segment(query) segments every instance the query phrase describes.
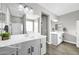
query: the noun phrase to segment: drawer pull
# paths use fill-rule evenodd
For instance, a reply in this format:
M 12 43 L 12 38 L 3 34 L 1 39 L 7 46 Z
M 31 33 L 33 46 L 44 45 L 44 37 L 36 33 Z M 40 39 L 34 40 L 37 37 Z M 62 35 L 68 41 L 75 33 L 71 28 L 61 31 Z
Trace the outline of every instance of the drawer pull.
M 31 47 L 31 51 L 34 52 L 34 47 Z
M 40 44 L 41 46 L 42 49 L 42 43 Z

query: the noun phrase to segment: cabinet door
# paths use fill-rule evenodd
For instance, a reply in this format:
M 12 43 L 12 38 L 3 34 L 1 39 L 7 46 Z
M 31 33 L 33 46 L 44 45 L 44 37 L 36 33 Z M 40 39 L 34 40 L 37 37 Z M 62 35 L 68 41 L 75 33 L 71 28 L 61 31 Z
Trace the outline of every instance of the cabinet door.
M 59 33 L 58 36 L 58 41 L 57 45 L 58 45 L 63 41 L 62 38 L 62 33 Z
M 40 55 L 40 39 L 38 40 L 34 40 L 26 42 L 23 42 L 21 45 L 21 49 L 19 49 L 19 55 Z
M 8 47 L 16 49 L 16 55 L 19 55 L 21 48 L 21 44 L 23 43 L 20 43 L 16 44 L 8 46 Z
M 0 50 L 0 55 L 16 55 L 16 49 L 7 47 L 1 47 Z
M 4 52 L 0 54 L 1 55 L 16 55 L 16 51 L 10 51 L 12 52 L 6 51 L 8 52 Z
M 31 48 L 32 55 L 40 55 L 40 39 L 36 40 L 31 41 L 31 45 L 32 43 Z
M 51 34 L 51 38 L 52 42 L 53 45 L 57 45 L 58 41 L 58 35 L 56 34 Z
M 44 39 L 41 39 L 41 46 L 40 44 L 41 48 L 41 55 L 46 54 L 46 38 L 42 38 Z
M 19 49 L 19 55 L 31 55 L 31 47 L 30 49 L 31 46 L 29 41 L 27 42 L 23 42 L 21 45 L 21 49 Z

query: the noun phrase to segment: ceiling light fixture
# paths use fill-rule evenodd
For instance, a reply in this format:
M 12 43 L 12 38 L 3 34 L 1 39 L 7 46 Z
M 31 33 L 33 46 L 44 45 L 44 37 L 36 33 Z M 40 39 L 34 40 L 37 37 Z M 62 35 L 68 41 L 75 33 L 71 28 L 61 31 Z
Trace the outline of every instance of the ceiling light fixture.
M 33 8 L 26 5 L 24 6 L 21 4 L 19 4 L 18 9 L 19 11 L 23 11 L 24 13 L 28 15 L 32 15 L 33 13 Z
M 33 13 L 33 9 L 30 7 L 25 5 L 24 8 L 24 12 L 28 15 L 32 15 Z
M 33 13 L 33 9 L 31 7 L 30 12 Z
M 24 8 L 26 9 L 24 10 L 29 11 L 29 8 L 27 7 Z
M 51 21 L 55 22 L 59 22 L 58 21 L 57 19 L 55 19 Z

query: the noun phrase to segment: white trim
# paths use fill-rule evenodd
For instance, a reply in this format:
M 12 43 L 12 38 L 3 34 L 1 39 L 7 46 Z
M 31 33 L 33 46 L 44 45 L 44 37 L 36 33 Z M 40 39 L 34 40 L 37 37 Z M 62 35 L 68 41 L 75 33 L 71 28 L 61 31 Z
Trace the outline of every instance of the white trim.
M 76 47 L 79 48 L 79 45 L 77 44 L 76 43 Z
M 47 42 L 49 44 L 53 44 L 51 42 Z
M 77 44 L 76 45 L 78 49 L 79 47 L 79 45 Z
M 76 44 L 76 42 L 72 42 L 67 40 L 64 40 L 64 42 L 73 43 L 71 44 Z

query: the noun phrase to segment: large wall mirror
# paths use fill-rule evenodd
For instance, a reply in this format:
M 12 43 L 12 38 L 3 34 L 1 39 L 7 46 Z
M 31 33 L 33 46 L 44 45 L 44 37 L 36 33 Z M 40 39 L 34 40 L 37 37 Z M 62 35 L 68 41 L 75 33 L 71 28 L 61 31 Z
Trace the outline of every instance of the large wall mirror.
M 23 9 L 22 9 L 23 7 L 20 4 L 17 3 L 16 5 L 14 2 L 12 5 L 11 3 L 2 3 L 2 4 L 0 4 L 1 5 L 0 10 L 1 12 L 0 12 L 0 33 L 7 31 L 6 32 L 10 32 L 12 35 L 17 35 L 17 34 L 24 34 L 28 32 L 38 32 L 38 24 L 39 22 L 38 22 L 38 18 L 37 19 L 34 19 L 35 16 L 33 15 L 32 17 L 30 16 L 31 19 L 29 19 L 29 17 L 28 17 L 28 20 L 26 14 L 24 13 Z M 33 17 L 33 19 L 32 18 Z M 28 16 L 29 16 L 29 15 Z M 34 16 L 34 17 L 33 16 Z
M 4 13 L 0 13 L 0 33 L 4 32 L 5 22 L 5 14 Z

